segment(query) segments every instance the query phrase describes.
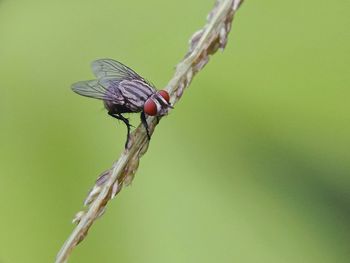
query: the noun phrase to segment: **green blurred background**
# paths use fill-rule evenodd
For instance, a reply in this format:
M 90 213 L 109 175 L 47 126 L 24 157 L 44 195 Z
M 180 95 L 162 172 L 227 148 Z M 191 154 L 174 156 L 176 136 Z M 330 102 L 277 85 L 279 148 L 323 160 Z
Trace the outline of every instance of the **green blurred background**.
M 87 238 L 73 253 L 70 262 L 340 262 L 350 262 L 350 110 L 349 99 L 350 69 L 350 2 L 345 0 L 329 1 L 246 1 L 236 16 L 225 53 L 218 53 L 195 79 L 174 111 L 160 123 L 154 135 L 148 152 L 143 158 L 132 186 L 125 189 L 108 207 L 106 214 L 93 226 Z M 122 61 L 153 82 L 159 88 L 164 87 L 173 74 L 173 69 L 187 51 L 189 37 L 204 24 L 206 15 L 214 4 L 212 0 L 144 1 L 125 1 L 111 0 L 89 1 L 0 0 L 0 201 L 0 263 L 53 262 L 57 252 L 74 227 L 70 222 L 74 214 L 82 208 L 82 202 L 98 174 L 110 166 L 122 150 L 125 138 L 125 127 L 107 116 L 100 102 L 75 95 L 70 89 L 71 82 L 93 78 L 89 65 L 93 59 L 109 57 Z M 138 115 L 131 117 L 135 125 L 140 120 Z

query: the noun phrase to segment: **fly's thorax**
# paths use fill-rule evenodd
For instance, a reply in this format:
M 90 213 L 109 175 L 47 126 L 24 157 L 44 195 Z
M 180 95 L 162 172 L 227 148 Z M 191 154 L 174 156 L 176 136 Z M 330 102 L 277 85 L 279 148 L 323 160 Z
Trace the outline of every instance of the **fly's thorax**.
M 124 80 L 119 83 L 118 88 L 122 95 L 127 99 L 135 101 L 141 101 L 145 102 L 149 97 L 156 93 L 156 90 L 152 87 L 146 83 L 138 80 Z
M 158 91 L 150 96 L 146 101 L 144 105 L 144 111 L 147 115 L 154 116 L 162 116 L 167 114 L 169 109 L 172 105 L 168 102 L 170 98 L 168 92 L 164 90 L 160 90 L 162 91 Z
M 123 113 L 130 112 L 138 112 L 142 111 L 145 103 L 147 99 L 151 97 L 157 90 L 146 83 L 136 80 L 132 80 L 126 79 L 121 81 L 117 81 L 114 79 L 105 79 L 103 85 L 108 88 L 106 90 L 107 97 L 109 97 L 109 102 L 108 99 L 105 103 L 106 108 L 115 112 Z

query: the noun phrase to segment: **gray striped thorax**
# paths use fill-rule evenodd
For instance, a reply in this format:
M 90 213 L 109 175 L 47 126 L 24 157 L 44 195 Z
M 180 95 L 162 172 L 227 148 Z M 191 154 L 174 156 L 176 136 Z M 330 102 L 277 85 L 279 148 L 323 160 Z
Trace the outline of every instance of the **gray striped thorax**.
M 134 111 L 143 109 L 144 104 L 149 97 L 156 93 L 156 90 L 145 82 L 135 79 L 131 80 L 122 80 L 119 84 L 117 88 L 120 92 L 125 101 L 125 105 L 130 108 L 130 110 Z

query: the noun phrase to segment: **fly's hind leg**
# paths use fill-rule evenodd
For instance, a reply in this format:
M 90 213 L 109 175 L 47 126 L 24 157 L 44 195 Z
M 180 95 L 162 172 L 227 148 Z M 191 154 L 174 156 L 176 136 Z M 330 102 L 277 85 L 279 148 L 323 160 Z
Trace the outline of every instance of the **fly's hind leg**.
M 146 119 L 145 113 L 143 112 L 141 112 L 141 121 L 146 130 L 147 136 L 149 140 L 151 139 L 148 126 Z
M 108 112 L 109 115 L 115 118 L 124 122 L 127 127 L 127 137 L 125 145 L 125 147 L 126 149 L 129 141 L 130 132 L 132 125 L 130 124 L 128 119 L 123 116 L 119 113 Z

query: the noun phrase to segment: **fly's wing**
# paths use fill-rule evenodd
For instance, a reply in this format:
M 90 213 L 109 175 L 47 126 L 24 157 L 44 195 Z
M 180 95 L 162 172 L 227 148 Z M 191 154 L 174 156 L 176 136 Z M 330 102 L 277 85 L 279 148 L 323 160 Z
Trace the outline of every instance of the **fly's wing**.
M 72 90 L 78 94 L 84 96 L 99 99 L 104 99 L 105 94 L 105 90 L 104 87 L 99 84 L 97 80 L 91 80 L 87 81 L 82 81 L 75 83 L 71 86 Z
M 101 84 L 99 80 L 90 80 L 86 81 L 81 81 L 73 84 L 71 88 L 75 92 L 80 95 L 92 98 L 99 99 L 106 101 L 110 101 L 118 103 L 123 103 L 124 100 L 120 93 L 116 92 L 116 90 L 108 89 L 102 85 Z
M 142 103 L 151 95 L 156 91 L 153 86 L 134 71 L 128 67 L 117 61 L 110 59 L 101 59 L 92 62 L 92 69 L 97 79 L 97 80 L 84 81 L 73 84 L 72 87 L 73 91 L 83 96 L 99 99 L 106 101 L 110 101 L 114 104 L 122 105 L 127 104 L 133 108 L 141 109 Z
M 93 72 L 98 79 L 103 79 L 126 80 L 139 80 L 144 82 L 149 85 L 151 84 L 147 82 L 147 81 L 130 68 L 123 64 L 115 60 L 109 59 L 100 59 L 92 62 L 91 66 Z
M 111 78 L 124 79 L 141 78 L 138 74 L 131 69 L 119 62 L 111 59 L 100 59 L 92 62 L 91 66 L 92 70 L 96 77 L 100 79 L 103 78 Z

